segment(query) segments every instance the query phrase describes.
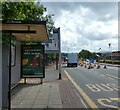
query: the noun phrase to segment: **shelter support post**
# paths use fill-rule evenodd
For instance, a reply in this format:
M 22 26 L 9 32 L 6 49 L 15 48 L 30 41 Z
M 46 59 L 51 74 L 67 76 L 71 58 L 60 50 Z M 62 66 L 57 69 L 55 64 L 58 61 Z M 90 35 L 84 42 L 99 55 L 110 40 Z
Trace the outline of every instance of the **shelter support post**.
M 24 78 L 24 84 L 26 84 L 27 80 L 26 82 L 26 78 Z
M 11 37 L 12 33 L 10 33 L 9 44 L 9 81 L 8 94 L 8 110 L 11 110 Z
M 0 101 L 0 109 L 2 109 L 2 84 L 3 86 L 2 81 L 2 75 L 3 77 L 2 73 L 3 69 L 2 71 L 2 32 L 0 30 L 0 62 L 1 60 L 0 65 L 0 98 L 1 96 Z
M 40 78 L 40 84 L 43 84 L 43 78 Z

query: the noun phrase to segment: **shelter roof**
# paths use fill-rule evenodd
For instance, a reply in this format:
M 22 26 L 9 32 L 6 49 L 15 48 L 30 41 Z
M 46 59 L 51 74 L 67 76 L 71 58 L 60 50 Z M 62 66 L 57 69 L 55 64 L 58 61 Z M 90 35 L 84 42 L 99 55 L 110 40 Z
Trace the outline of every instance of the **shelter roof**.
M 48 42 L 48 36 L 47 32 L 46 23 L 45 21 L 23 21 L 15 20 L 13 21 L 9 21 L 5 23 L 4 21 L 2 24 L 1 26 L 0 24 L 0 30 L 10 33 L 12 33 L 12 35 L 15 35 L 17 39 L 17 40 L 22 41 L 27 41 L 42 42 Z

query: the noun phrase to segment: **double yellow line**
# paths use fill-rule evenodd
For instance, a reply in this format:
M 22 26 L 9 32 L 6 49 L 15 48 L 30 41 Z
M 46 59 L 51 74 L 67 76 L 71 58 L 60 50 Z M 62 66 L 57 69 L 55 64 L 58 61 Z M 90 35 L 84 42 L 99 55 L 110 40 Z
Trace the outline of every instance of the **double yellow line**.
M 80 87 L 80 86 L 77 85 L 77 84 L 71 77 L 67 72 L 65 69 L 64 71 L 68 78 L 72 83 L 77 90 L 82 96 L 87 103 L 92 109 L 97 110 L 98 110 L 98 107 L 89 97 Z

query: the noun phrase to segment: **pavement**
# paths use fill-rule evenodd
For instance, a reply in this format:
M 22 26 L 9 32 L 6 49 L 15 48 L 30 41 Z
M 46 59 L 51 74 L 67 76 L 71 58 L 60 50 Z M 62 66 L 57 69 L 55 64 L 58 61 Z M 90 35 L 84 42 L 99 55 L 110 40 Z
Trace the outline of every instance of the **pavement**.
M 71 82 L 63 71 L 62 72 L 62 79 L 60 80 L 58 80 L 59 71 L 55 69 L 55 65 L 53 65 L 51 66 L 46 68 L 45 73 L 45 77 L 43 81 L 43 84 L 40 84 L 40 79 L 27 79 L 27 83 L 25 84 L 24 85 L 23 80 L 21 80 L 18 86 L 13 89 L 12 88 L 11 99 L 11 106 L 13 110 L 20 108 L 23 110 L 26 108 L 31 110 L 37 108 L 38 108 L 38 110 L 41 108 L 52 108 L 56 109 L 61 108 L 70 108 L 71 110 L 75 108 L 85 108 L 85 106 L 82 99 L 80 95 L 72 84 Z

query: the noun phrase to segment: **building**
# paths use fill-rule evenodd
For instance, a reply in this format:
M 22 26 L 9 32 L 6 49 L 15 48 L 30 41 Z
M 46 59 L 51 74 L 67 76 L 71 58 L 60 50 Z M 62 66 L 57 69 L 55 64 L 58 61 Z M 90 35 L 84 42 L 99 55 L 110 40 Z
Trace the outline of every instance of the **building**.
M 115 51 L 111 53 L 107 53 L 104 57 L 106 59 L 119 60 L 120 60 L 120 51 Z

